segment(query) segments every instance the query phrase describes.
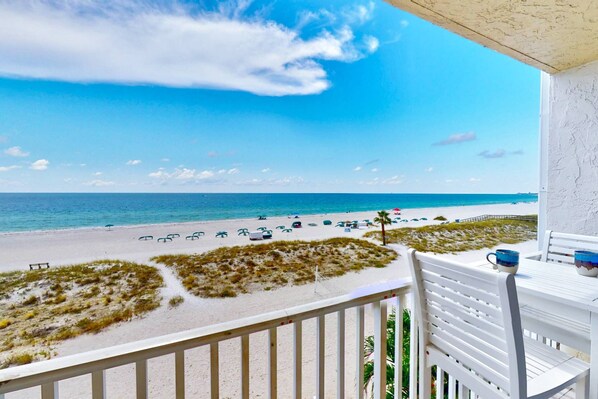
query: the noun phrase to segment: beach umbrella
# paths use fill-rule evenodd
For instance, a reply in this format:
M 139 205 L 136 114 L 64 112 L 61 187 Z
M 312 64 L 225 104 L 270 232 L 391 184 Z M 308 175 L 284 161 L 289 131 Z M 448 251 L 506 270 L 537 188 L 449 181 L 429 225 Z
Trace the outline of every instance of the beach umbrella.
M 114 228 L 114 225 L 112 224 L 108 224 L 104 226 L 110 231 L 113 226 Z
M 393 211 L 398 212 L 402 210 L 399 208 L 394 208 Z

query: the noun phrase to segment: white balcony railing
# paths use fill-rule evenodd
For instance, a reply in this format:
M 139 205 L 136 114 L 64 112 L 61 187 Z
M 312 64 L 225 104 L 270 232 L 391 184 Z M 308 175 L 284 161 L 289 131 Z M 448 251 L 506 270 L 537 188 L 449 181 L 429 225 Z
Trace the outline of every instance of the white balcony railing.
M 228 377 L 220 374 L 221 367 L 228 362 L 235 362 L 232 366 L 241 370 L 238 384 L 241 398 L 250 398 L 250 371 L 254 365 L 250 364 L 250 335 L 267 332 L 267 398 L 286 397 L 300 398 L 309 396 L 301 390 L 308 385 L 317 398 L 363 398 L 364 352 L 364 335 L 373 329 L 375 351 L 374 355 L 373 396 L 378 399 L 386 398 L 387 334 L 387 315 L 389 306 L 396 311 L 395 358 L 396 365 L 402 365 L 403 312 L 410 288 L 409 280 L 399 280 L 394 282 L 363 288 L 351 294 L 283 310 L 220 324 L 79 354 L 57 358 L 33 364 L 0 370 L 0 399 L 10 399 L 10 392 L 36 387 L 42 399 L 58 399 L 61 381 L 84 375 L 91 389 L 89 397 L 99 399 L 106 398 L 107 370 L 126 365 L 134 365 L 134 375 L 127 390 L 127 397 L 148 398 L 148 381 L 153 370 L 148 370 L 148 360 L 168 355 L 174 358 L 174 395 L 168 395 L 179 399 L 185 398 L 187 384 L 208 384 L 210 398 L 220 398 L 220 381 L 230 382 Z M 200 379 L 186 380 L 186 351 L 200 347 L 209 347 L 209 381 Z M 315 374 L 307 375 L 303 372 L 304 358 L 303 328 L 309 320 L 315 320 L 315 353 L 308 354 L 315 359 Z M 334 375 L 326 374 L 326 334 L 330 337 L 331 329 L 326 324 L 327 315 L 336 319 L 336 343 L 336 369 Z M 282 328 L 292 328 L 292 351 L 289 359 L 278 357 L 277 332 Z M 411 334 L 410 397 L 415 398 L 417 379 L 417 351 L 416 334 Z M 354 350 L 347 350 L 346 339 L 348 322 L 345 316 L 348 311 L 354 312 Z M 238 356 L 221 357 L 218 353 L 225 341 L 234 342 L 238 349 Z M 402 392 L 403 369 L 395 366 L 394 392 Z M 283 373 L 292 373 L 284 380 L 293 382 L 279 390 L 278 380 Z M 366 331 L 366 311 L 373 311 L 373 325 Z M 348 381 L 347 368 L 348 364 L 355 375 Z M 454 396 L 456 386 L 453 381 L 449 393 Z M 415 330 L 415 319 L 411 317 L 411 331 Z M 77 383 L 86 383 L 80 378 Z

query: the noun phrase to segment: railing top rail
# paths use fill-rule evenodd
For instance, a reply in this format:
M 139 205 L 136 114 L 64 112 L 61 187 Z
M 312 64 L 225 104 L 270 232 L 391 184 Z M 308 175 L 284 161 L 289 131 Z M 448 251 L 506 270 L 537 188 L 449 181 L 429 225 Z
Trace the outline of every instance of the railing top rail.
M 359 288 L 348 294 L 286 309 L 213 325 L 110 347 L 21 366 L 0 370 L 0 394 L 7 393 L 51 382 L 88 374 L 94 372 L 164 355 L 266 330 L 275 327 L 335 312 L 341 310 L 382 300 L 409 293 L 412 279 L 407 278 Z

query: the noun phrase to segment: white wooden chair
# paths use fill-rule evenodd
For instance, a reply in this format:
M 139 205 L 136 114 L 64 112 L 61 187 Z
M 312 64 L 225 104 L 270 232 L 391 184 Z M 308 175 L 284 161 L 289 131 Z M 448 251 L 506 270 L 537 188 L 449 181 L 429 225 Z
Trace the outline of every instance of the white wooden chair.
M 514 276 L 510 274 L 494 272 L 456 263 L 434 256 L 421 254 L 409 249 L 409 260 L 413 281 L 417 320 L 419 320 L 420 356 L 420 386 L 419 399 L 430 399 L 431 366 L 437 365 L 482 399 L 532 399 L 550 398 L 575 384 L 576 398 L 587 398 L 589 369 L 588 364 L 565 353 L 523 336 Z
M 541 307 L 525 306 L 521 308 L 522 323 L 525 329 L 541 334 L 549 338 L 586 353 L 590 354 L 590 325 L 566 318 L 555 316 Z M 574 267 L 574 250 L 598 250 L 598 237 L 560 233 L 548 230 L 545 234 L 542 251 L 536 254 L 528 255 L 529 258 L 534 258 L 542 261 L 561 264 L 565 267 Z

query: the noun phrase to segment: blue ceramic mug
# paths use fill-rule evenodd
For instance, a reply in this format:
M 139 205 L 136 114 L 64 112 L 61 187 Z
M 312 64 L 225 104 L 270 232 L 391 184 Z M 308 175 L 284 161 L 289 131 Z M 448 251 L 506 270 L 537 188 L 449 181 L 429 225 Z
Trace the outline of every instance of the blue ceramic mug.
M 580 250 L 575 250 L 574 253 L 574 260 L 577 272 L 581 275 L 594 277 L 598 275 L 598 253 L 590 251 Z
M 519 264 L 519 252 L 511 250 L 501 249 L 497 249 L 496 252 L 487 254 L 486 258 L 489 263 L 493 264 L 495 269 L 513 274 L 517 272 Z M 494 255 L 496 259 L 496 263 L 491 261 L 489 257 Z

